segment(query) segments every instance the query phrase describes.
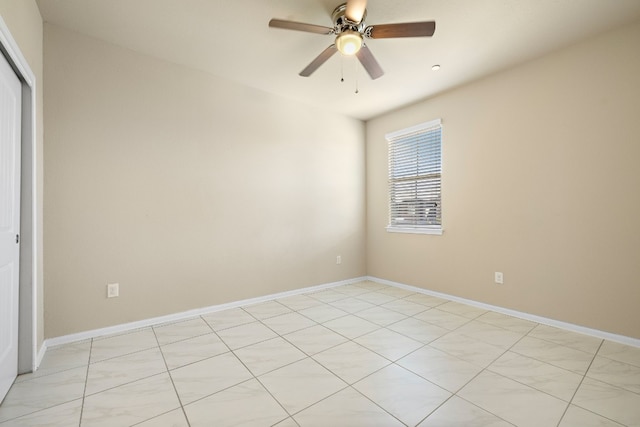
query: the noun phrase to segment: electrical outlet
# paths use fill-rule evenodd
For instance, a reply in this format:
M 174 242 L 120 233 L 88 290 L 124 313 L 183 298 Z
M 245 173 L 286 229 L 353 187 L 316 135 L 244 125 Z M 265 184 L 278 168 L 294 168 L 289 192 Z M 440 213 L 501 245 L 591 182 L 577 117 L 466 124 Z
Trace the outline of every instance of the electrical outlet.
M 342 260 L 341 261 L 341 257 L 339 254 L 336 258 L 336 264 L 339 264 L 337 265 L 341 264 Z
M 118 283 L 114 283 L 112 284 L 108 284 L 107 287 L 107 297 L 110 298 L 118 297 L 119 295 L 119 285 Z
M 504 282 L 504 277 L 502 272 L 495 272 L 494 275 L 494 279 L 496 284 L 503 284 Z

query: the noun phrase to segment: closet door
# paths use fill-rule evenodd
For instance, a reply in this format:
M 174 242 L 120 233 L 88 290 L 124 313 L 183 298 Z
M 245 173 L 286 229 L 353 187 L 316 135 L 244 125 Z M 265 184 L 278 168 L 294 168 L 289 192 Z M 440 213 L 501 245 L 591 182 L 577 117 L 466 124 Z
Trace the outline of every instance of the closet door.
M 3 55 L 0 52 L 0 401 L 4 398 L 16 377 L 18 364 L 18 340 L 19 266 L 20 200 L 21 99 L 21 83 Z

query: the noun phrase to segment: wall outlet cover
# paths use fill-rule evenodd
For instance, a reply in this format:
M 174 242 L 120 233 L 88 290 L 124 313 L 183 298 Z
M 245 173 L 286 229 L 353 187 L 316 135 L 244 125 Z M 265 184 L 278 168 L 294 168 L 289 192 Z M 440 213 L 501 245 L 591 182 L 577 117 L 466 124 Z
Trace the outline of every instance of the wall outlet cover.
M 112 284 L 108 284 L 107 287 L 107 297 L 110 298 L 118 297 L 119 295 L 119 285 L 118 283 L 114 283 Z

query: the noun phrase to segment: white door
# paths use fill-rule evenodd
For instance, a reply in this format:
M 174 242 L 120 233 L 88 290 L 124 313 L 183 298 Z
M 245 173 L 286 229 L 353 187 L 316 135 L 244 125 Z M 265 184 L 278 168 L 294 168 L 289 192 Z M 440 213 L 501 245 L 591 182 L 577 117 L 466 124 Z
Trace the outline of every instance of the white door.
M 20 187 L 21 107 L 21 83 L 0 51 L 0 401 L 2 401 L 17 375 L 18 323 L 19 247 Z

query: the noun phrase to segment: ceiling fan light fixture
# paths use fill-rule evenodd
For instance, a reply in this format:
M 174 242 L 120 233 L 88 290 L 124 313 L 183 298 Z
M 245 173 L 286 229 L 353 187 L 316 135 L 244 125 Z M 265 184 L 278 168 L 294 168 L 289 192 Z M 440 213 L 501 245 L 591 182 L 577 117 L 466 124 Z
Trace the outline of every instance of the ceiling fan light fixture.
M 342 32 L 336 37 L 335 44 L 339 52 L 340 52 L 344 55 L 354 55 L 361 49 L 363 41 L 362 40 L 362 36 L 359 32 L 351 30 L 347 30 Z

